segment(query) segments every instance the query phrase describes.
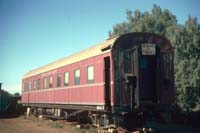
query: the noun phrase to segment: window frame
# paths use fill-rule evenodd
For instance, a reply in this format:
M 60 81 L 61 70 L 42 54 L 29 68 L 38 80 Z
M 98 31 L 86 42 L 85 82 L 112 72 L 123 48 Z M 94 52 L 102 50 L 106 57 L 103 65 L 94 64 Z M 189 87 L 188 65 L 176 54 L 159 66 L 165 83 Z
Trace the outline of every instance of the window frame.
M 29 91 L 29 82 L 24 82 L 24 91 Z
M 51 74 L 49 77 L 49 88 L 53 88 L 53 76 Z
M 25 89 L 26 83 L 27 82 L 23 82 L 23 85 L 22 88 L 24 92 L 26 88 Z
M 60 73 L 58 73 L 57 76 L 56 80 L 57 82 L 56 83 L 57 87 L 61 87 L 61 79 L 62 77 Z
M 80 81 L 81 73 L 79 68 L 78 68 L 74 70 L 74 85 L 80 85 Z M 76 77 L 76 75 L 77 74 L 80 76 Z M 75 72 L 78 72 L 79 70 L 79 74 Z
M 37 89 L 40 90 L 41 88 L 41 82 L 39 78 L 37 81 Z
M 33 80 L 33 90 L 36 90 L 37 88 L 37 80 Z
M 173 81 L 172 77 L 174 76 L 172 76 L 173 70 L 173 59 L 174 61 L 173 57 L 173 53 L 171 52 L 162 52 L 161 54 L 162 62 L 163 76 L 163 81 L 164 85 L 172 85 L 172 81 Z
M 28 83 L 28 90 L 27 88 L 28 91 L 31 90 L 32 86 L 31 88 L 32 84 L 30 80 Z
M 123 65 L 124 63 L 123 67 L 124 65 L 123 69 L 124 73 L 131 74 L 133 73 L 134 68 L 133 61 L 134 63 L 133 53 L 129 50 L 127 50 L 123 52 Z
M 89 65 L 88 67 L 87 65 L 87 83 L 94 83 L 94 66 L 93 65 Z M 91 72 L 90 71 L 92 70 L 92 79 L 89 79 L 90 77 Z M 91 67 L 92 69 L 90 69 Z
M 65 72 L 64 73 L 64 86 L 68 86 L 69 84 L 69 72 L 67 71 Z M 66 80 L 66 73 L 67 75 L 67 83 Z
M 48 81 L 47 77 L 44 77 L 43 80 L 43 89 L 47 89 L 47 79 Z

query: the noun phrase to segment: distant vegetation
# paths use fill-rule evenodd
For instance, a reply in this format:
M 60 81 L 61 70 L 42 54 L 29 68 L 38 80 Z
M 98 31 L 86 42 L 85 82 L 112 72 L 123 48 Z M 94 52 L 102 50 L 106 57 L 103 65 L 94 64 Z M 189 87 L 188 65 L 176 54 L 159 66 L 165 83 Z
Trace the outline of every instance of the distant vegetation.
M 16 93 L 13 95 L 6 91 L 2 89 L 1 91 L 0 89 L 0 114 L 18 114 L 22 113 L 23 109 L 22 111 L 21 103 L 20 105 L 18 102 L 21 98 L 20 94 L 18 93 Z
M 172 14 L 168 9 L 161 9 L 158 5 L 154 5 L 151 12 L 141 12 L 137 10 L 133 12 L 131 10 L 127 10 L 126 15 L 126 21 L 120 23 L 113 26 L 113 30 L 109 32 L 109 36 L 118 34 L 122 34 L 132 32 L 149 32 L 158 34 L 166 37 L 170 40 L 173 45 L 174 49 L 174 59 L 175 81 L 175 86 L 177 90 L 177 103 L 183 110 L 188 111 L 200 110 L 200 26 L 196 17 L 189 16 L 187 21 L 183 24 L 178 24 L 177 22 L 176 15 Z

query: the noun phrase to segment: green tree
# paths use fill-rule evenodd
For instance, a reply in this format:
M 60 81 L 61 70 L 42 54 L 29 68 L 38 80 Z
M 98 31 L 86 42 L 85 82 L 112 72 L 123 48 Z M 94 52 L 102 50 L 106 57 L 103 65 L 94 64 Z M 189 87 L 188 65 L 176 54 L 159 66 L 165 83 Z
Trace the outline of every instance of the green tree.
M 109 32 L 109 36 L 119 34 L 119 35 L 130 32 L 149 32 L 156 33 L 161 35 L 165 35 L 170 27 L 172 27 L 177 24 L 176 16 L 172 14 L 169 10 L 165 9 L 162 11 L 160 7 L 156 5 L 154 5 L 152 10 L 151 13 L 147 12 L 142 13 L 138 10 L 135 11 L 133 15 L 133 13 L 131 10 L 127 10 L 126 14 L 127 16 L 127 21 L 119 24 L 114 25 L 113 30 Z
M 188 111 L 190 111 L 193 109 L 199 109 L 200 107 L 200 100 L 199 96 L 200 90 L 200 31 L 198 23 L 197 18 L 193 18 L 189 15 L 187 22 L 186 20 L 184 27 L 183 25 L 179 31 L 179 34 L 176 39 L 175 48 L 175 82 L 177 90 L 178 95 L 177 99 L 180 106 Z
M 20 93 L 16 92 L 15 94 L 14 92 L 14 96 L 20 96 Z
M 175 86 L 177 90 L 177 102 L 182 109 L 189 111 L 192 109 L 199 107 L 200 110 L 200 100 L 199 96 L 200 90 L 200 30 L 197 18 L 192 18 L 190 15 L 184 25 L 177 24 L 176 16 L 172 14 L 169 10 L 165 9 L 162 10 L 158 5 L 154 5 L 151 12 L 145 12 L 143 13 L 138 10 L 134 11 L 134 14 L 131 10 L 127 10 L 126 15 L 126 21 L 120 23 L 113 26 L 113 30 L 109 32 L 109 37 L 117 34 L 120 35 L 125 33 L 134 32 L 149 32 L 158 34 L 166 37 L 170 40 L 174 47 L 174 52 L 175 58 L 174 56 L 175 79 Z

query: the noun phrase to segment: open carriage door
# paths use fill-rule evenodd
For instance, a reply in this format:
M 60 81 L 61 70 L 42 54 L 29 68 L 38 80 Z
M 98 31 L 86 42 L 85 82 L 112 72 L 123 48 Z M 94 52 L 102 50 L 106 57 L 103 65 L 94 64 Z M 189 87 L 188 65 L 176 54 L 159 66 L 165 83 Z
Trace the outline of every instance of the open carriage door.
M 157 95 L 157 81 L 156 83 L 157 75 L 157 57 L 159 52 L 159 48 L 157 48 L 155 44 L 141 44 L 139 48 L 138 56 L 139 60 L 138 66 L 139 65 L 138 69 L 139 77 L 139 94 L 140 102 L 143 103 L 153 103 L 157 102 L 158 99 L 156 93 Z
M 110 83 L 110 57 L 104 57 L 104 93 L 105 107 L 106 110 L 109 111 L 111 110 L 111 103 L 110 90 L 110 86 L 111 88 Z

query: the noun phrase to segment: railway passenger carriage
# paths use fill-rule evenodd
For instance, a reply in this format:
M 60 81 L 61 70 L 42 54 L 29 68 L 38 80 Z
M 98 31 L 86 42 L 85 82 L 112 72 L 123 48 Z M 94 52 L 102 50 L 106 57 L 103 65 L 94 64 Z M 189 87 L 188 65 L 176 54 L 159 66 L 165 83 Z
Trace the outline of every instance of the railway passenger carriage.
M 168 40 L 163 37 L 149 33 L 131 33 L 113 37 L 108 39 L 104 42 L 65 58 L 59 60 L 31 71 L 25 74 L 22 80 L 23 87 L 22 92 L 22 101 L 23 105 L 31 108 L 41 113 L 59 117 L 63 116 L 67 117 L 67 113 L 75 111 L 79 113 L 86 111 L 92 116 L 93 122 L 98 123 L 98 118 L 101 118 L 103 125 L 106 125 L 105 118 L 112 122 L 112 118 L 121 114 L 128 114 L 137 110 L 141 111 L 146 107 L 159 107 L 163 105 L 171 105 L 174 101 L 175 96 L 173 72 L 173 51 L 172 46 Z M 100 117 L 95 116 L 100 115 Z

